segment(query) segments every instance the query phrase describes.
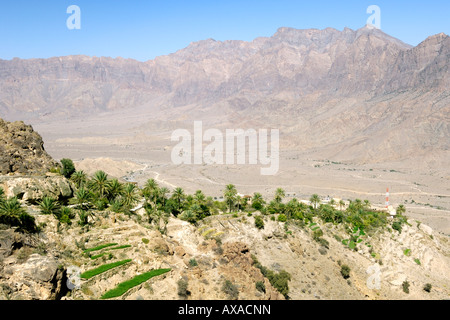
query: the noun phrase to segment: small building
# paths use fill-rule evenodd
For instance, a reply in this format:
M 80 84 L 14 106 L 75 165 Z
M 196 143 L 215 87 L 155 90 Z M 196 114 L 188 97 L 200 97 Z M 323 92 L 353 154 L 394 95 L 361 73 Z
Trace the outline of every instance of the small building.
M 396 210 L 392 205 L 389 205 L 387 209 L 388 213 L 393 217 L 397 215 Z

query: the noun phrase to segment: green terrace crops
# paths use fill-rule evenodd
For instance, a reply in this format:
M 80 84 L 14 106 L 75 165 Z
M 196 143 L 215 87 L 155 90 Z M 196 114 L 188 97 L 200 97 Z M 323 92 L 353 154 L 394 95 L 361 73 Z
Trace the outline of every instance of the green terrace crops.
M 131 259 L 127 259 L 125 260 L 119 261 L 112 263 L 103 265 L 94 269 L 89 270 L 81 274 L 81 278 L 86 280 L 112 269 L 117 267 L 128 263 L 132 261 Z
M 132 247 L 130 246 L 132 245 L 124 245 L 116 246 L 119 244 L 115 243 L 107 243 L 109 244 L 105 244 L 97 246 L 96 247 L 84 250 L 84 254 L 88 255 L 92 259 L 96 259 L 105 255 L 108 251 L 117 250 L 123 249 Z M 96 255 L 91 255 L 92 252 L 100 251 L 101 250 L 105 251 L 101 253 Z
M 121 283 L 115 288 L 106 292 L 106 293 L 102 295 L 101 299 L 109 299 L 121 296 L 125 293 L 132 288 L 137 286 L 143 283 L 156 276 L 159 276 L 172 270 L 170 269 L 156 269 L 158 270 L 153 270 L 140 275 L 138 275 L 131 279 Z

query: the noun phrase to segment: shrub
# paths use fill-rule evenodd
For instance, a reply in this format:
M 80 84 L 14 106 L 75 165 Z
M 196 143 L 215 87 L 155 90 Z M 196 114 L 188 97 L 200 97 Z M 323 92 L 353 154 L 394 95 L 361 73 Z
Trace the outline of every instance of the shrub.
M 289 290 L 288 281 L 291 280 L 291 275 L 287 272 L 283 270 L 278 273 L 276 273 L 269 269 L 261 265 L 261 263 L 257 260 L 256 256 L 252 255 L 253 262 L 255 266 L 260 270 L 264 277 L 266 277 L 274 288 L 276 288 L 280 293 L 284 295 L 287 300 L 290 297 L 288 296 Z
M 58 215 L 57 216 L 58 220 L 62 223 L 71 224 L 71 219 L 75 218 L 75 215 L 70 208 L 66 207 L 62 207 L 60 210 Z
M 189 260 L 189 265 L 192 267 L 194 267 L 198 266 L 198 263 L 195 258 L 193 258 Z
M 392 227 L 393 229 L 398 231 L 400 234 L 402 231 L 402 223 L 399 221 L 395 221 L 394 223 L 393 221 Z
M 239 295 L 239 291 L 236 285 L 233 284 L 230 280 L 226 280 L 223 285 L 222 288 L 222 292 L 223 292 L 228 295 L 229 299 L 233 300 L 237 300 Z
M 278 221 L 281 222 L 286 222 L 287 220 L 287 218 L 285 214 L 280 214 L 278 217 Z
M 258 229 L 264 229 L 264 221 L 262 217 L 258 215 L 259 216 L 255 216 L 255 227 Z
M 142 242 L 145 244 L 148 244 L 149 243 L 149 239 L 145 238 L 142 238 Z
M 263 281 L 257 281 L 255 285 L 256 289 L 260 292 L 265 293 L 266 291 L 265 285 Z
M 316 228 L 313 232 L 313 236 L 312 234 L 314 240 L 315 240 L 323 236 L 323 232 L 319 227 L 317 230 Z
M 405 280 L 402 284 L 403 291 L 408 294 L 409 294 L 409 289 L 410 285 L 408 281 Z
M 73 173 L 75 173 L 75 167 L 72 160 L 70 159 L 62 159 L 61 162 L 62 165 L 61 172 L 62 175 L 67 178 L 70 178 Z
M 180 279 L 177 283 L 178 289 L 178 295 L 185 298 L 190 295 L 190 291 L 188 289 L 188 281 L 184 279 Z
M 288 281 L 292 279 L 289 273 L 283 270 L 276 274 L 274 274 L 269 278 L 268 278 L 271 284 L 287 299 L 288 297 L 289 290 Z
M 341 271 L 340 271 L 342 276 L 343 276 L 344 279 L 346 279 L 350 278 L 350 272 L 351 270 L 349 266 L 344 264 L 344 265 L 341 266 Z
M 423 289 L 423 290 L 429 293 L 431 292 L 432 286 L 430 283 L 426 283 Z

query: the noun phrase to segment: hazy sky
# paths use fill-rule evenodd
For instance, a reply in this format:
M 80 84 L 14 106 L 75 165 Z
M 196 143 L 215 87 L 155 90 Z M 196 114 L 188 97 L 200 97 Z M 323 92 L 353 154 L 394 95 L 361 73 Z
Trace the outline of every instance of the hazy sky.
M 131 58 L 142 61 L 152 59 L 156 56 L 169 54 L 185 47 L 192 42 L 210 38 L 217 40 L 241 40 L 250 41 L 257 37 L 273 35 L 279 27 L 291 27 L 300 29 L 332 27 L 341 30 L 345 27 L 357 29 L 365 25 L 370 15 L 366 12 L 369 5 L 378 5 L 381 10 L 381 28 L 384 32 L 412 45 L 416 45 L 431 35 L 442 32 L 450 35 L 450 1 L 446 0 L 411 1 L 397 0 L 367 0 L 333 1 L 311 0 L 306 1 L 294 0 L 188 0 L 182 1 L 164 0 L 0 0 L 0 59 L 25 58 L 44 58 L 77 54 Z M 71 14 L 66 13 L 69 5 L 77 5 L 80 9 L 81 29 L 69 30 L 66 23 Z

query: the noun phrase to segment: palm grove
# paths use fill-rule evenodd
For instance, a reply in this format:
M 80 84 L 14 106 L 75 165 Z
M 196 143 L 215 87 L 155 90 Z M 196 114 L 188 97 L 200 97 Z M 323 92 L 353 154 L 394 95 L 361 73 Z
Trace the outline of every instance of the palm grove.
M 122 183 L 117 179 L 111 178 L 103 171 L 98 171 L 90 177 L 83 171 L 76 171 L 71 159 L 62 159 L 60 168 L 55 171 L 69 179 L 74 189 L 72 198 L 62 200 L 44 196 L 39 203 L 40 214 L 52 215 L 64 226 L 69 227 L 75 223 L 85 228 L 89 228 L 96 216 L 100 214 L 118 213 L 133 216 L 137 208 L 144 208 L 148 222 L 164 234 L 170 217 L 175 217 L 195 224 L 209 216 L 221 214 L 236 214 L 244 212 L 255 217 L 255 228 L 264 229 L 264 220 L 268 219 L 291 223 L 304 227 L 309 226 L 314 232 L 314 239 L 327 243 L 321 237 L 320 228 L 314 227 L 318 219 L 325 223 L 342 224 L 356 242 L 355 231 L 369 235 L 379 228 L 397 229 L 401 233 L 401 226 L 408 220 L 402 215 L 406 212 L 404 206 L 400 205 L 397 210 L 398 215 L 391 222 L 386 212 L 372 210 L 369 200 L 350 200 L 347 205 L 344 201 L 323 203 L 317 194 L 312 195 L 308 205 L 294 198 L 287 202 L 285 192 L 282 188 L 277 188 L 272 200 L 266 200 L 261 194 L 256 192 L 251 196 L 241 196 L 234 185 L 230 184 L 225 187 L 222 201 L 206 196 L 201 189 L 192 194 L 188 194 L 180 187 L 171 190 L 158 184 L 155 179 L 149 179 L 142 188 L 132 183 Z M 40 227 L 36 225 L 34 217 L 28 214 L 26 209 L 16 197 L 6 198 L 3 191 L 0 187 L 0 223 L 16 227 L 18 231 L 33 233 L 40 232 Z

